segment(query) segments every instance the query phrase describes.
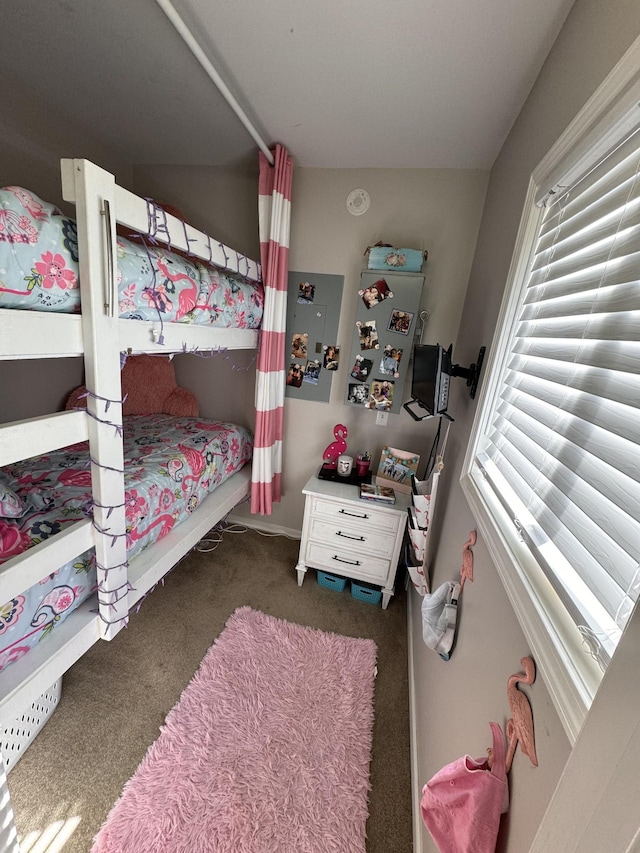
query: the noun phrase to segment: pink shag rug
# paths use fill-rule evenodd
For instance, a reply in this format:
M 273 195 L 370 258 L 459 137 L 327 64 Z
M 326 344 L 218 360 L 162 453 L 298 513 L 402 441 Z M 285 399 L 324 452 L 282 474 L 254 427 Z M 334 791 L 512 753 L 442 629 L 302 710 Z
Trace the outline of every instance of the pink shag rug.
M 95 839 L 92 853 L 293 853 L 365 853 L 365 827 L 368 814 L 369 769 L 373 722 L 373 701 L 376 648 L 373 640 L 350 638 L 292 624 L 246 607 L 237 609 L 209 651 L 132 778 Z

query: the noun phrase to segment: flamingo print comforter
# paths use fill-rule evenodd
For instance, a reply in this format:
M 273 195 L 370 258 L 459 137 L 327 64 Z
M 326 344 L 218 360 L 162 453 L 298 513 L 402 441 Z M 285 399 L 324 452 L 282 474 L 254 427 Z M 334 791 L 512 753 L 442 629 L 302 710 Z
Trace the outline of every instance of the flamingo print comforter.
M 141 238 L 139 242 L 117 237 L 117 268 L 119 295 L 119 314 L 121 318 L 251 329 L 260 329 L 265 295 L 262 286 L 170 251 Z M 19 187 L 0 188 L 0 307 L 66 313 L 80 313 L 77 234 L 75 221 L 65 216 L 54 206 L 43 201 L 31 192 Z
M 126 417 L 124 424 L 125 484 L 127 550 L 129 559 L 167 533 L 196 510 L 204 497 L 245 464 L 252 457 L 252 437 L 248 430 L 239 425 L 200 418 L 178 418 L 162 415 Z M 10 465 L 0 470 L 0 487 L 6 498 L 0 509 L 12 517 L 0 517 L 0 563 L 60 532 L 67 526 L 92 515 L 88 446 L 83 443 Z M 96 589 L 96 572 L 93 552 L 88 552 L 45 578 L 38 584 L 0 607 L 0 671 L 23 655 L 46 636 Z

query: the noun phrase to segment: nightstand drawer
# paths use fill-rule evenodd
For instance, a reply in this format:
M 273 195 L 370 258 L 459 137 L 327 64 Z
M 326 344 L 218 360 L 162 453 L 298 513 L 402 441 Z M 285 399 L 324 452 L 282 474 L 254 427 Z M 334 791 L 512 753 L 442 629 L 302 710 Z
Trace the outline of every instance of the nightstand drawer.
M 305 563 L 314 567 L 324 569 L 336 574 L 369 581 L 374 583 L 385 584 L 391 562 L 378 557 L 329 546 L 310 541 L 306 547 Z
M 346 517 L 338 523 L 319 517 L 313 517 L 310 524 L 309 539 L 334 548 L 354 550 L 358 553 L 371 555 L 377 557 L 388 558 L 392 556 L 395 545 L 395 531 L 380 530 L 376 527 L 372 527 L 370 520 L 363 524 L 358 524 L 356 519 Z
M 397 511 L 387 512 L 362 501 L 342 502 L 327 500 L 313 496 L 311 500 L 311 513 L 313 517 L 321 517 L 326 520 L 331 519 L 336 524 L 345 524 L 354 525 L 386 533 L 396 533 L 400 523 L 400 515 Z

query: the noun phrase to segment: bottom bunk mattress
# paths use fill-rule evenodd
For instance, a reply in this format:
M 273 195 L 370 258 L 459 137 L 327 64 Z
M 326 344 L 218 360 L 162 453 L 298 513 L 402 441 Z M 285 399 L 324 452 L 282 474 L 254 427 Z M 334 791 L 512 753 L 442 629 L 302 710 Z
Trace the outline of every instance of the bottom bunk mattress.
M 129 560 L 196 511 L 204 497 L 251 460 L 253 446 L 251 433 L 240 425 L 201 418 L 149 415 L 125 417 L 124 422 L 125 493 L 127 553 Z M 0 468 L 0 563 L 53 536 L 69 525 L 92 515 L 89 444 L 85 442 Z M 0 671 L 21 657 L 45 637 L 96 589 L 95 555 L 90 551 L 51 573 L 36 585 L 0 607 Z

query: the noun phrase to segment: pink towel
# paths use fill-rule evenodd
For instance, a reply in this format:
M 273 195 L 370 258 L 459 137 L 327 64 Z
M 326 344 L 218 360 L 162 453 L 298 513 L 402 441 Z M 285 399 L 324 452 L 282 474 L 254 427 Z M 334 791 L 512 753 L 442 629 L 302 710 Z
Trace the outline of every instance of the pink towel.
M 441 769 L 423 788 L 421 803 L 422 818 L 441 853 L 495 853 L 501 813 L 508 811 L 508 788 L 505 769 L 505 745 L 504 736 L 499 724 L 491 722 L 493 740 L 493 763 L 490 771 L 486 759 L 474 759 L 466 755 Z

